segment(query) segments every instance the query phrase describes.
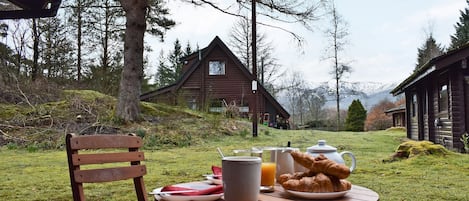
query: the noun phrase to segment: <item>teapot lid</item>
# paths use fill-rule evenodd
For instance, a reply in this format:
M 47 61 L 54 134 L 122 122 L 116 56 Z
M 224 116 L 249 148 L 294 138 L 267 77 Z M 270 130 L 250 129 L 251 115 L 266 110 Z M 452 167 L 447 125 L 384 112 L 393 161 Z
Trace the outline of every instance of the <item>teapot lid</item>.
M 326 140 L 318 140 L 318 144 L 307 148 L 307 152 L 312 153 L 319 153 L 332 152 L 336 152 L 337 150 L 337 148 L 327 145 L 326 144 Z

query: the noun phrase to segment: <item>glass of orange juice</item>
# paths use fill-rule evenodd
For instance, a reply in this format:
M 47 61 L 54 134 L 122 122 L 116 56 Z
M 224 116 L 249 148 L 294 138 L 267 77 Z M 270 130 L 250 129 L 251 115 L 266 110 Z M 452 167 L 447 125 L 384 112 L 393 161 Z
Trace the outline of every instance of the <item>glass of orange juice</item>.
M 276 163 L 275 158 L 270 158 L 270 153 L 264 153 L 262 154 L 261 175 L 261 188 L 260 186 L 261 191 L 266 192 L 270 192 L 274 190 L 275 181 L 276 173 Z M 263 152 L 270 152 L 269 148 L 265 148 L 264 147 Z
M 274 162 L 262 162 L 261 167 L 261 186 L 272 188 L 275 184 L 276 167 L 276 163 Z

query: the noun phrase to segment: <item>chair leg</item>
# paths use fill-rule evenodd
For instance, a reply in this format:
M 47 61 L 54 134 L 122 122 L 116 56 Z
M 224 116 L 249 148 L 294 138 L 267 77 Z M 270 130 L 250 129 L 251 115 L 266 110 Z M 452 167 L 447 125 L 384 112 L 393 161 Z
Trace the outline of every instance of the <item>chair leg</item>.
M 146 192 L 143 180 L 143 177 L 138 177 L 133 179 L 134 181 L 134 185 L 136 192 L 138 200 L 139 201 L 147 201 L 147 192 Z

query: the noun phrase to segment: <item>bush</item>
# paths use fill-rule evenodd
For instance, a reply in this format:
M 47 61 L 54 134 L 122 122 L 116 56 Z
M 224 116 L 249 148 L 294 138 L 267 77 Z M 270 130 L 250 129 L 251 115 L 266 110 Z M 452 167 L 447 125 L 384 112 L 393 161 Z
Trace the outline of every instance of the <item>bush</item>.
M 358 99 L 354 100 L 353 101 L 349 107 L 345 124 L 345 130 L 350 131 L 364 131 L 364 125 L 366 117 L 366 111 L 361 103 Z
M 365 123 L 365 130 L 369 131 L 374 130 L 383 130 L 388 128 L 392 126 L 392 117 L 388 115 L 384 114 L 386 113 L 384 112 L 396 106 L 391 102 L 387 100 L 382 100 L 377 104 L 372 107 L 370 112 L 368 114 Z

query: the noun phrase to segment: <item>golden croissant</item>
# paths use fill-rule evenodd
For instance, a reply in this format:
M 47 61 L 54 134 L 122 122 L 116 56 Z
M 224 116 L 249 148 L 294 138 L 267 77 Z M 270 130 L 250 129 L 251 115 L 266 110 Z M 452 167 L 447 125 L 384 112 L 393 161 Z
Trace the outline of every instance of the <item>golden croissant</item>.
M 295 161 L 311 171 L 311 172 L 316 174 L 321 173 L 339 178 L 339 179 L 343 179 L 347 178 L 350 174 L 350 169 L 346 166 L 342 164 L 337 163 L 329 159 L 321 154 L 315 158 L 309 154 L 303 153 L 299 151 L 293 151 L 289 152 Z
M 284 189 L 303 192 L 325 193 L 328 192 L 337 192 L 349 190 L 351 189 L 351 184 L 349 181 L 337 178 L 332 176 L 328 176 L 322 173 L 319 173 L 314 176 L 308 177 L 310 176 L 306 176 L 299 178 L 295 177 L 291 175 L 291 179 L 289 179 L 280 183 Z M 283 174 L 282 176 L 288 177 L 289 174 Z

